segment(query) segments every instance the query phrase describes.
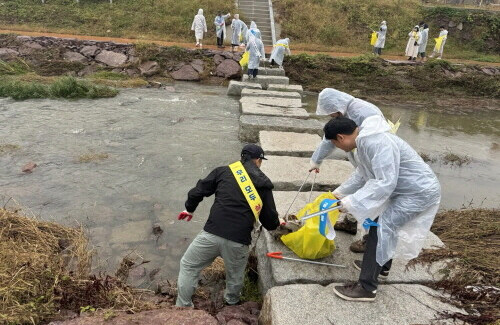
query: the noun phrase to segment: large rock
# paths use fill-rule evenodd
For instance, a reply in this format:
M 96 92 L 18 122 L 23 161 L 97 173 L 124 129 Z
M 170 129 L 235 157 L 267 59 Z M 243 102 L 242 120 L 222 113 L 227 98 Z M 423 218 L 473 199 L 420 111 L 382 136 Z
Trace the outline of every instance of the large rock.
M 102 50 L 95 58 L 96 61 L 100 62 L 112 67 L 119 67 L 123 65 L 127 60 L 127 56 L 124 54 L 116 52 L 106 50 Z
M 297 284 L 281 287 L 276 287 L 269 291 L 265 297 L 258 324 L 265 325 L 299 325 L 308 324 L 327 325 L 331 324 L 340 325 L 363 325 L 367 324 L 380 325 L 425 324 L 459 324 L 449 320 L 438 320 L 442 313 L 465 312 L 443 301 L 444 295 L 430 288 L 420 285 L 399 284 L 395 285 L 382 285 L 378 288 L 376 302 L 370 303 L 348 302 L 338 297 L 333 293 L 333 284 L 326 287 L 315 284 Z
M 259 68 L 259 75 L 280 76 L 285 76 L 285 70 L 282 68 L 271 68 L 265 67 L 263 68 Z
M 118 316 L 107 319 L 102 316 L 80 317 L 70 320 L 59 322 L 52 322 L 51 325 L 114 325 L 137 324 L 160 325 L 177 325 L 181 324 L 186 325 L 197 325 L 201 324 L 212 325 L 218 325 L 217 320 L 205 311 L 188 308 L 173 308 L 167 308 L 141 312 L 134 314 L 119 313 Z
M 64 53 L 64 59 L 71 62 L 79 62 L 83 63 L 88 61 L 87 60 L 86 57 L 81 54 L 77 52 L 69 51 L 68 51 Z
M 159 72 L 160 68 L 159 64 L 155 61 L 148 61 L 143 63 L 137 68 L 139 68 L 141 75 L 148 77 L 153 75 Z
M 200 77 L 198 72 L 190 65 L 184 65 L 178 70 L 170 74 L 172 78 L 176 80 L 189 81 L 196 81 L 200 80 Z
M 240 96 L 242 92 L 243 89 L 249 89 L 262 90 L 262 86 L 260 84 L 252 83 L 246 83 L 238 81 L 232 80 L 229 83 L 228 88 L 227 95 L 232 96 Z
M 321 140 L 321 136 L 314 134 L 309 134 L 289 132 L 265 131 L 261 131 L 259 135 L 259 141 L 266 154 L 271 155 L 297 156 L 300 157 L 310 157 L 313 153 Z
M 202 73 L 204 69 L 204 61 L 200 59 L 196 59 L 191 62 L 191 65 L 198 73 Z
M 238 78 L 240 77 L 242 72 L 241 67 L 237 62 L 231 59 L 226 59 L 223 61 L 217 66 L 216 71 L 216 75 L 228 79 L 233 79 Z
M 96 53 L 99 49 L 97 46 L 93 45 L 89 46 L 84 46 L 80 51 L 80 53 L 87 57 L 92 58 L 96 55 Z
M 37 51 L 43 49 L 43 46 L 35 42 L 30 42 L 30 41 L 22 44 L 22 45 L 19 49 L 19 53 L 22 55 L 28 55 L 32 54 Z
M 6 60 L 14 58 L 18 56 L 19 54 L 19 52 L 13 49 L 5 48 L 0 48 L 0 59 L 2 60 Z
M 291 132 L 315 134 L 322 135 L 323 124 L 317 120 L 311 119 L 306 120 L 293 118 L 269 116 L 249 115 L 242 115 L 240 118 L 240 130 L 239 137 L 241 141 L 258 143 L 259 133 L 261 131 L 278 131 Z
M 303 92 L 303 88 L 302 85 L 292 85 L 274 84 L 269 84 L 267 88 L 267 90 L 274 91 L 282 91 L 297 92 L 300 94 L 304 93 Z
M 290 98 L 301 99 L 301 95 L 297 92 L 293 92 L 273 91 L 266 90 L 250 89 L 243 89 L 241 92 L 241 96 L 244 97 L 265 97 L 286 98 Z
M 215 64 L 218 65 L 225 60 L 225 56 L 224 58 L 223 56 L 219 54 L 215 54 L 213 58 Z
M 267 89 L 270 84 L 275 84 L 288 85 L 289 83 L 289 78 L 284 76 L 273 76 L 259 75 L 255 78 L 250 79 L 247 75 L 243 75 L 242 81 L 245 82 L 250 82 L 257 83 L 261 85 L 263 89 Z
M 282 156 L 268 156 L 268 161 L 262 165 L 261 170 L 273 181 L 276 190 L 285 190 L 296 191 L 304 181 L 310 168 L 310 158 Z M 321 172 L 315 178 L 311 174 L 305 186 L 310 188 L 314 180 L 315 182 L 315 188 L 319 190 L 333 190 L 348 178 L 354 170 L 352 164 L 348 161 L 328 159 L 322 163 Z

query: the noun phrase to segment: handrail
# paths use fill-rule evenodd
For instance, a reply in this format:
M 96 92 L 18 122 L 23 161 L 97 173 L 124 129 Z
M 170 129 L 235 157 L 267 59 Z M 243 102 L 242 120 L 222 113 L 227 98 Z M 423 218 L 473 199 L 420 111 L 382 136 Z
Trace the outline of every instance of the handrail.
M 272 0 L 268 0 L 269 6 L 269 10 L 271 29 L 272 40 L 273 46 L 276 42 L 276 36 L 274 20 L 274 14 L 273 9 Z

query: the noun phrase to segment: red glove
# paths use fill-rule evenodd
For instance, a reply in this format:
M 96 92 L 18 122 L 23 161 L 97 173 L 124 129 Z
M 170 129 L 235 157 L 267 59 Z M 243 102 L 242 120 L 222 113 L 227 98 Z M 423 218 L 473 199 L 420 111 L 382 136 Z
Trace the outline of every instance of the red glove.
M 178 215 L 178 220 L 183 220 L 187 218 L 187 220 L 185 220 L 189 222 L 192 219 L 193 215 L 185 210 Z

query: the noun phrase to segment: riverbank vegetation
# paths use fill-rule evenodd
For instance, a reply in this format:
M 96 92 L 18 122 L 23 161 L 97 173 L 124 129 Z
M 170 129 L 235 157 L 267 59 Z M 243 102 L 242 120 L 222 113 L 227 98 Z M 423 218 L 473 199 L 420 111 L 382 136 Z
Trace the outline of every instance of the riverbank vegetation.
M 470 314 L 466 315 L 459 313 L 444 316 L 459 319 L 469 323 L 481 325 L 496 324 L 500 316 L 498 306 L 500 299 L 500 260 L 498 253 L 498 247 L 500 247 L 500 209 L 475 209 L 470 208 L 459 210 L 449 210 L 438 213 L 431 230 L 445 243 L 445 248 L 425 250 L 413 263 L 425 263 L 444 259 L 448 259 L 448 266 L 443 272 L 445 277 L 433 286 L 442 289 L 451 294 L 453 303 L 466 310 Z

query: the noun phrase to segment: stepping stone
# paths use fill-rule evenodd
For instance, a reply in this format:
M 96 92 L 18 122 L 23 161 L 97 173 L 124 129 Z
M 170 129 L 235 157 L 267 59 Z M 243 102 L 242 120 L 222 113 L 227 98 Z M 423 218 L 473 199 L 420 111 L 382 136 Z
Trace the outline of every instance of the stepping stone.
M 338 284 L 333 284 L 326 287 L 316 284 L 294 284 L 289 286 L 276 287 L 270 290 L 265 297 L 259 319 L 259 324 L 272 325 L 313 324 L 358 325 L 363 324 L 386 325 L 417 324 L 458 324 L 450 320 L 437 320 L 443 312 L 453 313 L 458 312 L 466 314 L 465 311 L 445 302 L 441 298 L 448 298 L 444 294 L 422 285 L 408 284 L 379 285 L 376 300 L 371 303 L 354 302 L 346 301 L 336 296 L 333 292 L 333 287 Z
M 227 95 L 232 96 L 240 96 L 243 89 L 251 89 L 262 90 L 262 86 L 260 84 L 256 83 L 243 82 L 232 80 L 231 80 L 228 86 L 228 88 Z
M 353 265 L 355 259 L 361 260 L 363 255 L 349 251 L 350 244 L 357 238 L 342 231 L 336 232 L 335 244 L 336 248 L 331 256 L 317 260 L 322 262 L 345 265 L 346 268 L 327 266 L 273 259 L 266 256 L 267 252 L 282 251 L 284 256 L 298 257 L 280 241 L 275 240 L 268 231 L 263 230 L 257 242 L 258 273 L 263 276 L 259 278 L 259 286 L 263 294 L 273 287 L 299 283 L 311 283 L 325 285 L 333 283 L 343 283 L 358 280 L 359 272 Z M 440 280 L 443 275 L 439 271 L 447 266 L 444 260 L 427 265 L 416 265 L 406 270 L 407 260 L 394 259 L 389 277 L 384 283 L 417 283 L 421 284 L 430 283 Z M 284 194 L 280 192 L 274 192 L 278 211 L 284 211 L 282 217 L 288 208 L 296 193 Z M 430 232 L 423 248 L 434 248 L 444 246 L 437 236 Z M 302 206 L 298 203 L 292 207 L 290 214 L 294 214 L 308 202 L 308 194 L 301 194 L 298 199 Z M 317 193 L 313 193 L 313 198 L 317 197 Z M 267 165 L 267 161 L 262 166 Z
M 241 96 L 244 97 L 266 97 L 287 98 L 292 98 L 301 99 L 301 95 L 297 92 L 274 91 L 265 90 L 249 89 L 248 89 L 243 89 L 241 92 Z
M 266 67 L 264 68 L 259 68 L 259 75 L 280 76 L 285 76 L 285 70 L 282 68 L 270 68 Z
M 269 84 L 273 84 L 288 85 L 289 83 L 289 78 L 284 76 L 268 76 L 258 75 L 257 78 L 253 79 L 249 79 L 248 75 L 243 75 L 242 81 L 245 82 L 257 83 L 261 85 L 263 89 L 267 89 L 267 88 Z
M 314 134 L 322 135 L 323 124 L 317 120 L 313 119 L 307 119 L 307 120 L 292 118 L 271 116 L 249 115 L 240 115 L 240 129 L 239 137 L 241 141 L 246 142 L 257 143 L 259 139 L 259 132 L 264 130 L 267 131 L 277 131 L 292 132 Z
M 311 157 L 321 140 L 320 135 L 288 132 L 266 131 L 261 131 L 259 135 L 259 141 L 266 154 L 271 155 L 307 157 Z
M 261 169 L 272 181 L 276 190 L 293 191 L 297 191 L 307 176 L 310 168 L 310 158 L 282 156 L 267 156 L 268 160 L 262 165 Z M 315 184 L 315 188 L 320 191 L 327 190 L 333 190 L 343 182 L 349 178 L 354 169 L 351 163 L 347 161 L 328 159 L 323 162 L 320 173 L 316 175 Z M 310 188 L 315 176 L 311 173 L 304 187 L 305 189 Z
M 260 105 L 256 103 L 249 103 L 243 102 L 241 108 L 242 114 L 252 115 L 273 116 L 295 118 L 304 119 L 308 119 L 309 115 L 305 109 L 296 107 L 284 107 L 266 106 Z
M 257 104 L 266 107 L 271 107 L 292 108 L 302 108 L 302 102 L 300 98 L 286 98 L 264 97 L 243 97 L 240 99 L 240 103 L 246 103 Z
M 301 94 L 303 93 L 303 89 L 302 85 L 293 85 L 273 84 L 269 84 L 267 88 L 267 90 L 272 91 L 282 91 L 297 92 Z

